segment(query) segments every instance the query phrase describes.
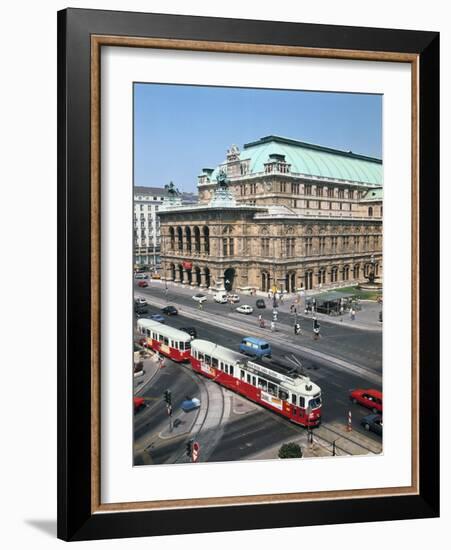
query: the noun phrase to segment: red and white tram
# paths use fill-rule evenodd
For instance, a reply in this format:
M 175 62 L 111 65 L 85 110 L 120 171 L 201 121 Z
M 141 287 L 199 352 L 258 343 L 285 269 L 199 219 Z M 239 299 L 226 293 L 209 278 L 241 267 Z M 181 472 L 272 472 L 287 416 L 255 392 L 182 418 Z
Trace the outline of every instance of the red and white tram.
M 178 362 L 186 361 L 190 359 L 190 350 L 191 336 L 185 332 L 158 322 L 147 319 L 139 319 L 137 323 L 138 332 L 143 336 L 145 346 L 154 350 Z
M 272 361 L 267 363 L 260 360 L 250 360 L 241 354 L 208 341 L 196 339 L 191 342 L 191 354 L 190 359 L 193 370 L 213 379 L 218 383 L 244 396 L 253 401 L 286 417 L 294 423 L 311 427 L 319 425 L 321 418 L 321 408 L 322 404 L 320 388 L 307 377 L 297 373 L 293 373 L 291 369 Z

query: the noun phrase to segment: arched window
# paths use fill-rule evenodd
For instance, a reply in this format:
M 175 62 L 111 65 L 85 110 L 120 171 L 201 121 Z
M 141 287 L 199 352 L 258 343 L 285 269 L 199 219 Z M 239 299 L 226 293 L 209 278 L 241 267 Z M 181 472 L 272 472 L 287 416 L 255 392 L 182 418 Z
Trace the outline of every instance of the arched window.
M 337 266 L 333 266 L 331 270 L 331 282 L 337 282 L 338 278 L 338 268 Z
M 209 230 L 210 229 L 206 226 L 205 226 L 203 227 L 204 247 L 204 252 L 209 255 L 210 251 Z
M 189 226 L 186 226 L 185 229 L 186 250 L 189 253 L 191 253 L 191 230 Z
M 178 246 L 178 251 L 183 251 L 183 234 L 182 227 L 178 226 L 177 228 Z
M 175 232 L 173 227 L 171 226 L 169 229 L 169 235 L 170 241 L 169 246 L 170 250 L 174 250 L 175 246 Z
M 200 253 L 201 247 L 200 235 L 200 231 L 198 226 L 196 226 L 193 228 L 194 238 L 194 250 L 196 253 Z
M 371 217 L 373 216 L 373 207 L 370 206 L 368 209 L 368 216 Z

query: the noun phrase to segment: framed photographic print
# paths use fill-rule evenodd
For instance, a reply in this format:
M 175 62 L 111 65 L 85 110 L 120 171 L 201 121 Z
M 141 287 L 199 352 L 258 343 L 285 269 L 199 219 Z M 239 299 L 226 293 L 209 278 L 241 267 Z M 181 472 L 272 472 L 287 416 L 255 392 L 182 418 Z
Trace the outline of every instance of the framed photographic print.
M 439 514 L 438 271 L 438 91 L 439 37 L 437 33 L 153 14 L 67 9 L 58 14 L 59 124 L 59 454 L 58 537 L 77 540 L 432 517 Z

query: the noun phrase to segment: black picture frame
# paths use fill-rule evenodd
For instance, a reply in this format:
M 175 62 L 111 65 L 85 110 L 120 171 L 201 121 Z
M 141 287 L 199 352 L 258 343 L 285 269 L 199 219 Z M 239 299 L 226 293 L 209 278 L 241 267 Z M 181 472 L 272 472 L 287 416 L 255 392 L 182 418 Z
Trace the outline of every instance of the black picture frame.
M 293 526 L 438 517 L 439 511 L 439 167 L 439 33 L 429 32 L 154 14 L 76 9 L 67 9 L 58 13 L 58 388 L 58 537 L 65 540 L 82 540 L 286 527 Z M 93 35 L 151 38 L 313 48 L 331 50 L 330 57 L 338 57 L 334 52 L 393 52 L 417 55 L 418 81 L 418 240 L 419 262 L 418 270 L 419 406 L 419 427 L 418 494 L 351 499 L 341 498 L 321 501 L 274 503 L 212 507 L 146 510 L 97 513 L 92 508 L 92 439 L 86 435 L 91 433 L 92 374 L 91 367 L 93 339 L 92 324 L 92 261 L 91 202 L 92 194 L 91 137 L 91 39 Z

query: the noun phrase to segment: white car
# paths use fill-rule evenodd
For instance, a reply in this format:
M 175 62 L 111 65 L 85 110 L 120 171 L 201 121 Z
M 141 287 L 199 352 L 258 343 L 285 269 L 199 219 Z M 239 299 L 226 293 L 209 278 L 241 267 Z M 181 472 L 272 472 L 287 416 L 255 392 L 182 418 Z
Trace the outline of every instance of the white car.
M 192 295 L 192 299 L 200 303 L 202 303 L 206 301 L 207 300 L 207 296 L 204 294 L 203 294 L 200 293 L 193 296 Z
M 232 302 L 233 303 L 239 303 L 240 301 L 240 297 L 236 294 L 229 294 L 227 297 L 228 301 Z
M 146 299 L 142 297 L 137 297 L 139 298 L 135 298 L 135 304 L 138 305 L 143 305 L 147 304 L 147 303 Z
M 245 314 L 251 314 L 253 313 L 253 309 L 251 306 L 247 305 L 242 305 L 236 308 L 236 310 L 237 312 Z

